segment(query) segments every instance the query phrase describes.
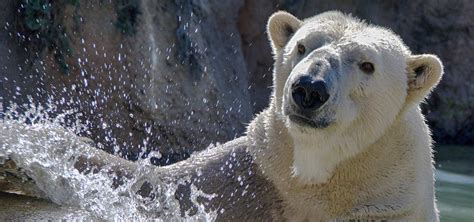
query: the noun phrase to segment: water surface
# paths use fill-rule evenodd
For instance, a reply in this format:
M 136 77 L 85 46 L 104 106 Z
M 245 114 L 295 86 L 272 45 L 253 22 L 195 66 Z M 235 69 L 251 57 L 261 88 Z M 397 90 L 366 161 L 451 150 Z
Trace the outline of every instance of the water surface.
M 438 201 L 438 205 L 441 215 L 441 221 L 450 222 L 460 222 L 465 221 L 474 222 L 474 147 L 462 146 L 440 146 L 437 153 L 435 154 L 438 162 L 436 165 L 438 169 L 436 175 L 437 180 L 436 185 L 436 194 Z

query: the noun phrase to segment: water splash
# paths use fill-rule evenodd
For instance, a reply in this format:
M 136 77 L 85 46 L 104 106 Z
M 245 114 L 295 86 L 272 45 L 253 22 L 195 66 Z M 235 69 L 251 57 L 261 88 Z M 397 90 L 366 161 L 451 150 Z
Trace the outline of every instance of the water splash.
M 62 206 L 76 207 L 88 211 L 93 217 L 108 220 L 129 220 L 140 221 L 153 219 L 159 221 L 182 220 L 179 203 L 174 197 L 178 184 L 190 181 L 182 180 L 176 184 L 170 183 L 153 184 L 154 188 L 160 196 L 151 200 L 136 194 L 146 178 L 153 176 L 153 169 L 148 160 L 141 160 L 137 168 L 132 170 L 133 178 L 123 178 L 120 186 L 116 186 L 116 175 L 110 173 L 113 166 L 106 165 L 96 173 L 81 173 L 75 166 L 78 156 L 92 157 L 98 151 L 87 143 L 87 139 L 76 135 L 80 133 L 87 131 L 87 126 L 79 121 L 81 114 L 75 110 L 71 110 L 56 114 L 56 107 L 51 103 L 45 107 L 35 104 L 31 99 L 30 104 L 21 106 L 13 104 L 2 113 L 3 119 L 0 120 L 0 164 L 4 163 L 6 159 L 11 159 L 26 175 L 34 180 L 36 185 L 41 192 L 40 196 Z M 216 219 L 217 213 L 206 211 L 205 207 L 198 203 L 197 197 L 214 198 L 214 194 L 206 194 L 198 190 L 195 186 L 191 185 L 191 201 L 197 206 L 198 211 L 195 215 L 186 217 L 185 219 L 210 221 Z

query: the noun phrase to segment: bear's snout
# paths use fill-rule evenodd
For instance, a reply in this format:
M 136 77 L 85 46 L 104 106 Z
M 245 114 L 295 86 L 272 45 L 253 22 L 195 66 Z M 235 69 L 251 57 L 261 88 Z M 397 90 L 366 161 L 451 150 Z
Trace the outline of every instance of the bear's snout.
M 300 109 L 304 111 L 310 111 L 315 110 L 321 107 L 329 98 L 329 94 L 327 88 L 326 83 L 322 80 L 317 79 L 309 75 L 305 75 L 300 77 L 292 84 L 291 91 L 292 98 L 295 105 Z

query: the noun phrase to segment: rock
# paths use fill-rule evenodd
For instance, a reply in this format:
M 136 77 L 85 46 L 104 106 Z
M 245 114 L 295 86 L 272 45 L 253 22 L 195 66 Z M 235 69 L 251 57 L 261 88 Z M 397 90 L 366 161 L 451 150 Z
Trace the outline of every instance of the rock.
M 22 169 L 18 168 L 14 162 L 10 160 L 6 160 L 6 161 L 0 164 L 0 191 L 20 194 L 29 196 L 34 197 L 44 197 L 43 192 L 35 185 L 34 181 L 23 172 Z
M 46 200 L 14 194 L 0 192 L 0 221 L 58 221 L 63 220 L 96 221 L 100 221 L 100 219 L 91 215 L 87 211 L 71 207 L 63 206 L 59 206 Z
M 48 42 L 56 47 L 38 49 L 29 44 L 35 42 L 36 30 L 27 30 L 22 26 L 8 28 L 10 36 L 4 37 L 6 44 L 20 52 L 26 46 L 26 55 L 19 54 L 9 63 L 21 66 L 24 72 L 14 72 L 11 67 L 4 71 L 9 80 L 3 82 L 5 103 L 11 102 L 24 103 L 14 95 L 19 91 L 14 86 L 20 86 L 15 79 L 33 76 L 39 79 L 38 84 L 24 83 L 26 88 L 38 89 L 33 98 L 35 103 L 46 104 L 49 97 L 57 107 L 53 112 L 59 113 L 70 108 L 82 113 L 81 121 L 87 125 L 87 130 L 80 135 L 92 138 L 98 146 L 110 152 L 118 153 L 130 159 L 136 159 L 153 150 L 158 150 L 164 158 L 154 160 L 155 164 L 164 165 L 188 157 L 191 152 L 202 149 L 214 142 L 225 142 L 241 134 L 252 117 L 252 112 L 248 90 L 247 72 L 236 22 L 243 0 L 230 3 L 191 1 L 160 2 L 152 1 L 129 1 L 137 4 L 123 12 L 119 11 L 117 3 L 101 2 L 73 4 L 53 4 L 52 13 L 54 19 L 51 24 L 59 23 L 64 30 L 66 43 Z M 27 10 L 10 1 L 10 12 L 5 19 L 22 21 L 22 14 L 12 12 L 16 7 Z M 64 64 L 56 58 L 63 49 Z M 26 36 L 17 43 L 16 32 Z M 21 98 L 31 93 L 20 89 Z M 75 117 L 69 117 L 66 121 L 70 126 Z M 31 59 L 37 53 L 41 56 Z M 126 27 L 125 31 L 117 27 Z M 51 33 L 59 31 L 53 28 Z
M 41 91 L 43 87 L 39 84 L 40 80 L 40 77 L 36 75 L 30 75 L 30 71 L 26 70 L 25 63 L 31 62 L 28 58 L 28 52 L 12 38 L 15 34 L 15 32 L 9 32 L 5 30 L 11 30 L 15 25 L 15 12 L 18 6 L 18 2 L 12 0 L 0 1 L 0 27 L 3 29 L 0 33 L 0 103 L 0 111 L 9 104 L 9 102 L 25 103 L 28 101 L 25 95 L 34 95 Z M 0 118 L 2 115 L 0 112 Z

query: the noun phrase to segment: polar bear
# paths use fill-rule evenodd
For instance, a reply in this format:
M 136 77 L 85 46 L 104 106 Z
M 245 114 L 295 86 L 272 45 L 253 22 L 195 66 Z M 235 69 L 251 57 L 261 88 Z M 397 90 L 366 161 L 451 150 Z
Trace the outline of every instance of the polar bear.
M 92 148 L 63 131 L 54 128 L 43 130 L 29 126 L 0 122 L 0 140 L 5 150 L 0 149 L 0 156 L 8 156 L 21 167 L 28 168 L 21 160 L 21 154 L 9 154 L 19 142 L 31 140 L 30 148 L 44 149 L 45 144 L 57 149 L 68 144 L 83 144 L 65 148 L 87 147 L 87 155 L 74 157 L 74 168 L 86 174 L 100 172 L 102 168 L 108 173 L 114 174 L 114 186 L 120 186 L 126 181 L 133 181 L 130 195 L 139 195 L 150 202 L 159 201 L 162 184 L 178 183 L 175 197 L 179 204 L 181 215 L 191 215 L 199 210 L 190 196 L 194 188 L 211 195 L 197 200 L 207 208 L 217 213 L 217 221 L 240 220 L 341 221 L 349 220 L 438 221 L 434 192 L 433 164 L 430 131 L 418 106 L 442 78 L 443 66 L 435 55 L 413 55 L 398 36 L 387 29 L 369 24 L 339 12 L 326 12 L 301 21 L 287 12 L 277 12 L 268 20 L 267 31 L 275 59 L 272 97 L 269 107 L 255 117 L 248 127 L 246 135 L 220 146 L 193 155 L 188 160 L 166 167 L 143 167 L 138 164 L 123 160 Z M 165 215 L 150 208 L 146 215 L 152 217 Z M 65 190 L 84 193 L 89 192 L 70 185 Z M 49 140 L 51 133 L 62 140 Z M 60 181 L 63 186 L 68 186 L 67 178 Z M 65 158 L 62 152 L 54 152 L 61 154 L 57 158 Z M 37 195 L 44 195 L 44 190 L 39 190 Z M 138 198 L 140 205 L 144 199 Z M 14 135 L 25 135 L 20 138 Z
M 433 163 L 430 132 L 418 105 L 439 82 L 443 72 L 443 65 L 436 56 L 427 54 L 413 55 L 399 37 L 388 29 L 368 24 L 356 18 L 337 12 L 327 12 L 302 21 L 287 12 L 276 12 L 268 21 L 267 29 L 275 60 L 273 81 L 274 89 L 269 108 L 260 114 L 248 127 L 248 139 L 255 144 L 250 150 L 265 176 L 273 183 L 285 202 L 285 214 L 288 219 L 326 221 L 337 218 L 366 219 L 391 219 L 409 221 L 439 221 L 434 195 Z

